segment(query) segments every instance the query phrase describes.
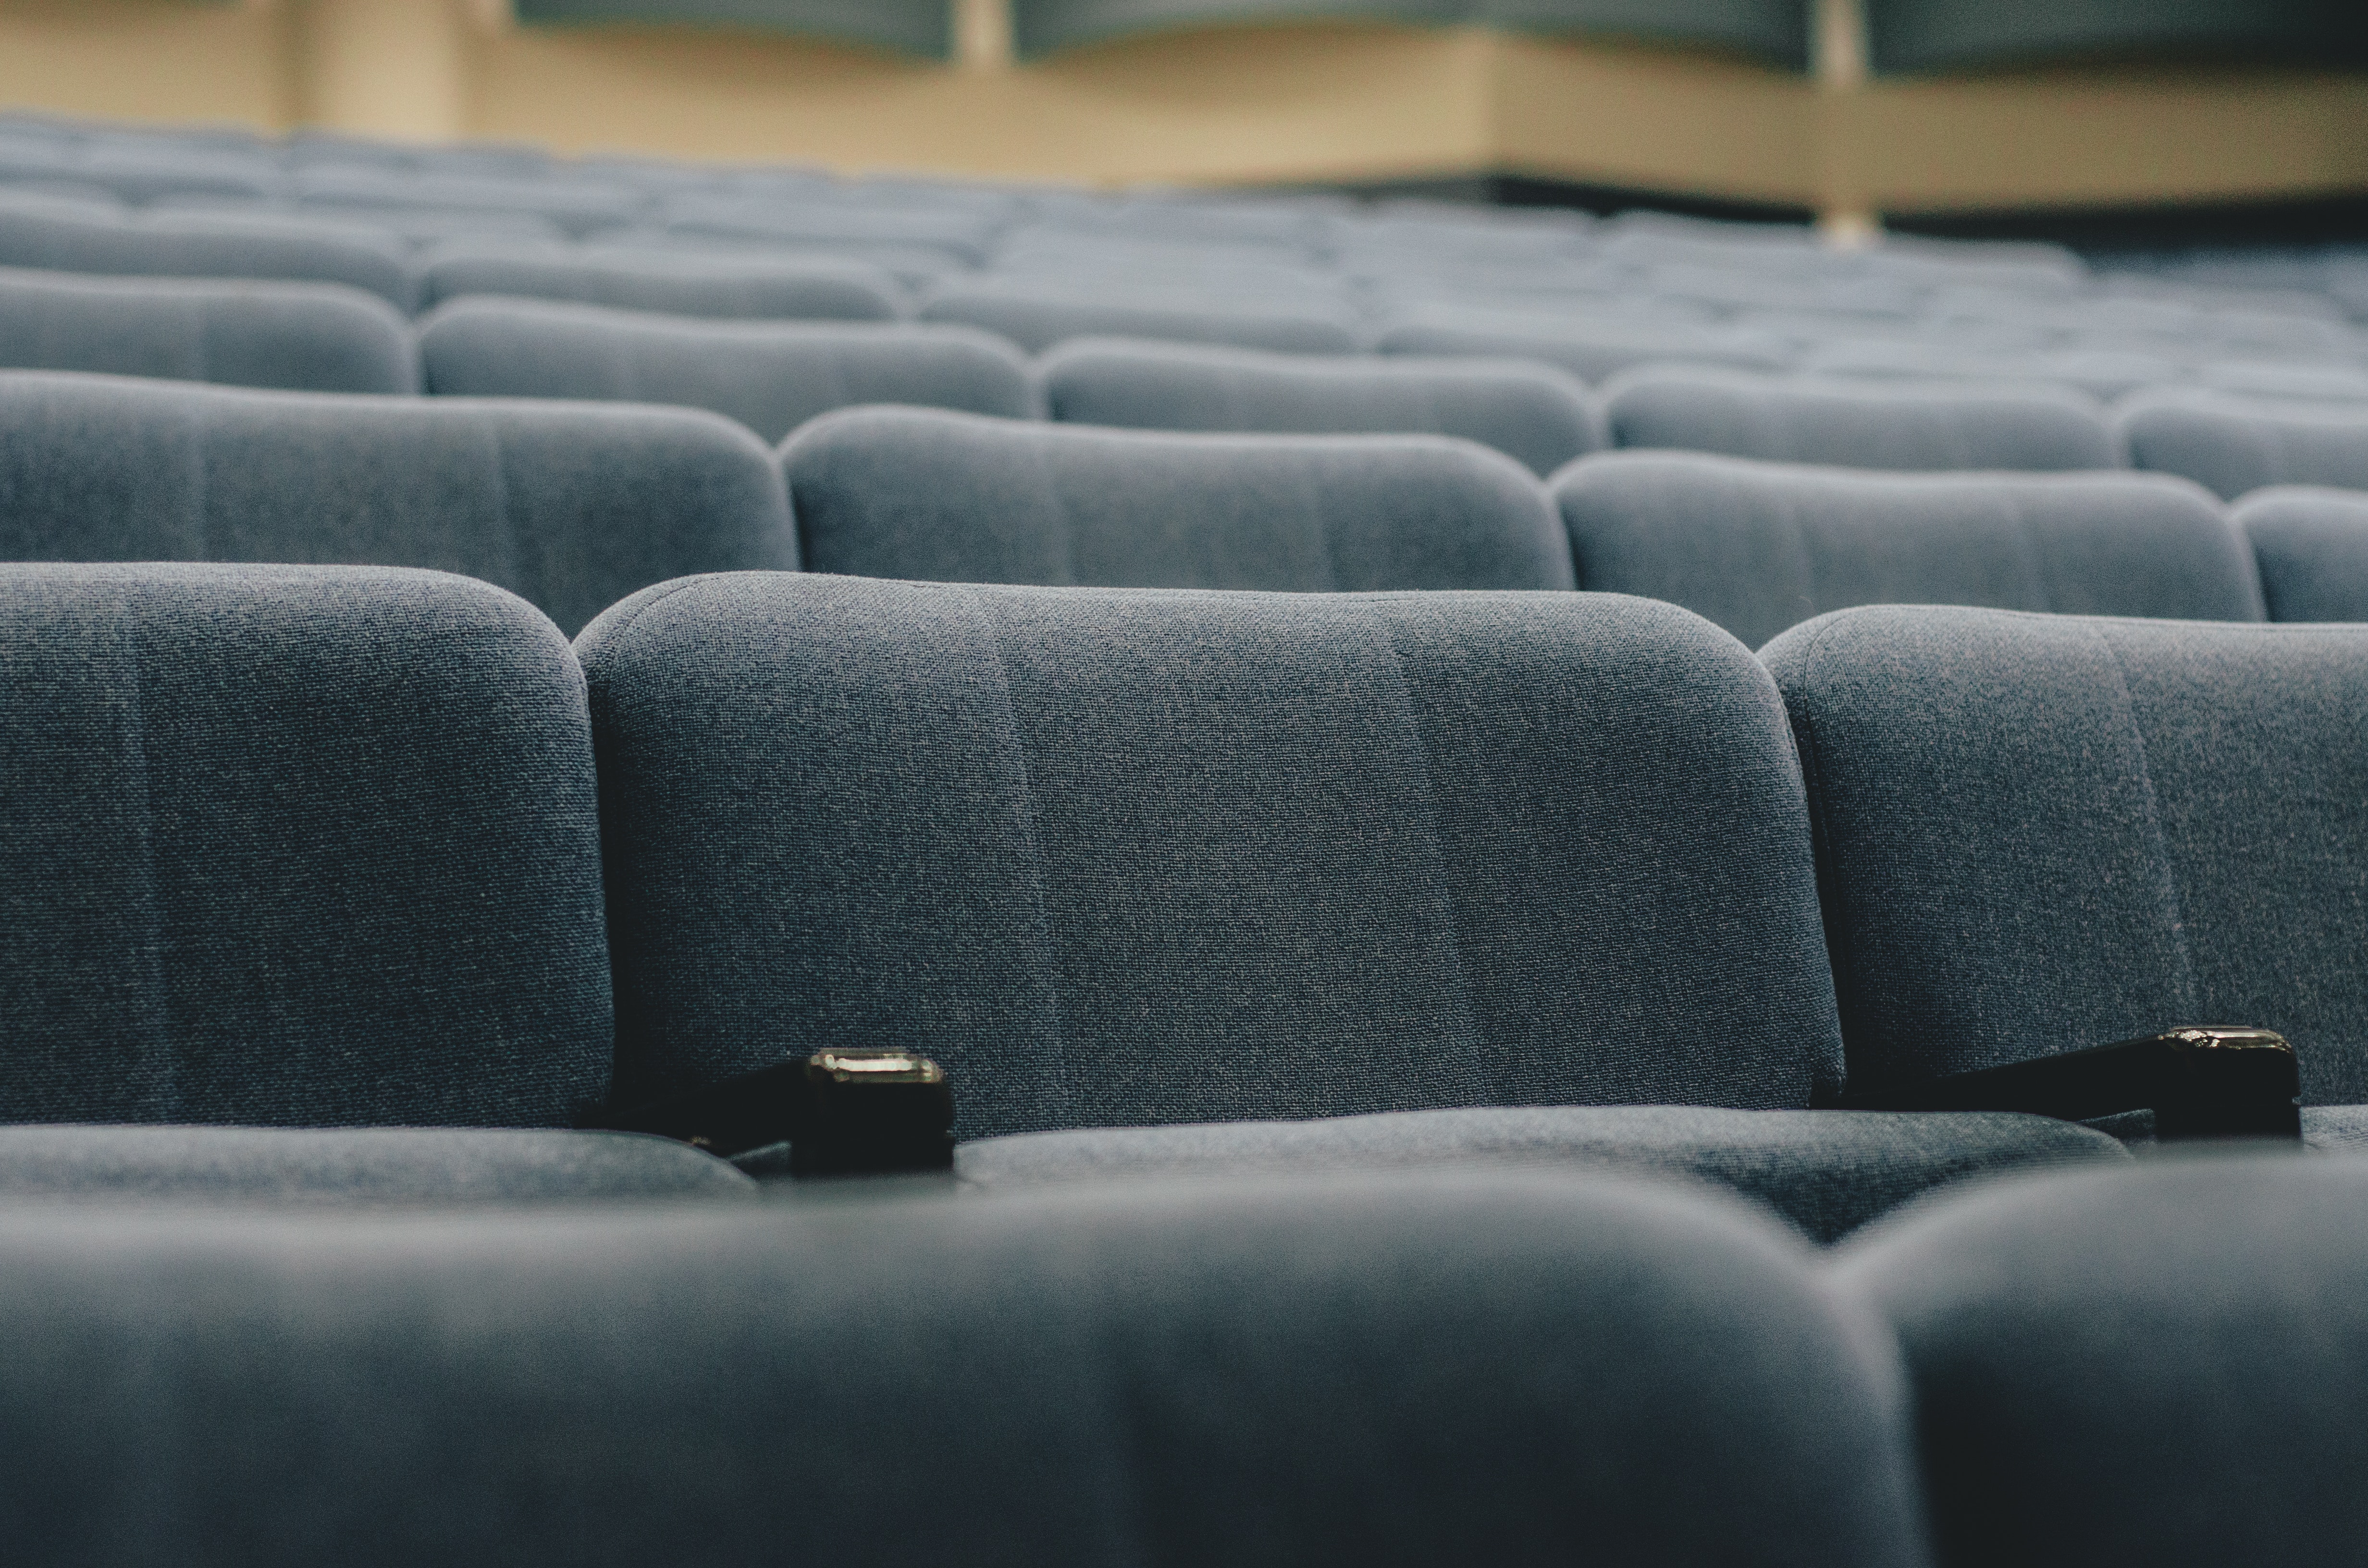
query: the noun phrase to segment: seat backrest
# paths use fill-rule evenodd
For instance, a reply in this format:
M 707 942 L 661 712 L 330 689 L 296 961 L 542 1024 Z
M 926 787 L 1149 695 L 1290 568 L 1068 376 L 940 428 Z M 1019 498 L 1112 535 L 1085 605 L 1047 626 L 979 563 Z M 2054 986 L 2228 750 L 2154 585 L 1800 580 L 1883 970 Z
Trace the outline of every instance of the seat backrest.
M 961 1134 L 1468 1105 L 1667 1102 L 1797 1108 L 1831 1085 L 1837 1049 L 1798 775 L 1771 683 L 1733 639 L 1673 606 L 1581 594 L 1280 595 L 933 585 L 817 575 L 737 574 L 677 583 L 626 600 L 579 638 L 596 714 L 620 1011 L 620 1096 L 639 1097 L 716 1079 L 836 1043 L 923 1051 L 953 1074 Z
M 914 403 L 1021 418 L 1033 416 L 1038 402 L 1025 359 L 1008 345 L 970 329 L 866 323 L 728 322 L 614 310 L 594 305 L 480 298 L 456 301 L 422 318 L 419 339 L 427 390 L 436 394 L 631 401 L 703 407 L 736 419 L 769 443 L 777 443 L 806 420 L 834 409 L 868 403 Z
M 11 940 L 0 948 L 0 1121 L 561 1127 L 602 1098 L 609 1078 L 610 1023 L 593 778 L 579 675 L 557 630 L 520 599 L 483 584 L 436 573 L 284 566 L 17 565 L 0 567 L 0 638 L 12 676 L 0 698 L 0 785 L 11 805 L 0 861 Z
M 2253 620 L 2264 618 L 2249 551 L 2209 494 L 2169 476 L 2131 474 L 1904 474 L 1792 465 L 1691 453 L 1634 451 L 1598 454 L 1569 466 L 1553 483 L 1582 587 L 1671 600 L 1707 617 L 1756 648 L 1794 623 L 1831 610 L 1871 603 L 1943 603 L 2072 613 Z
M 2368 1100 L 2368 756 L 2358 717 L 2368 709 L 2368 626 L 2268 626 L 2041 616 L 1975 608 L 1888 607 L 1847 610 L 1795 627 L 1763 652 L 1790 707 L 1818 833 L 1820 876 L 1853 1086 L 1879 1085 L 2136 1037 L 2185 1022 L 2259 1025 L 2285 1034 L 2299 1052 L 2305 1104 Z
M 416 393 L 421 385 L 416 355 L 406 321 L 381 299 L 337 285 L 160 278 L 100 278 L 0 268 L 0 369 L 72 370 L 313 392 Z
M 572 633 L 625 595 L 659 581 L 700 572 L 795 566 L 795 546 L 779 472 L 769 452 L 745 430 L 713 415 L 683 409 L 404 398 L 297 396 L 95 377 L 0 373 L 0 560 L 280 562 L 427 567 L 484 578 L 521 595 Z
M 1091 290 L 1066 280 L 963 279 L 941 284 L 925 299 L 918 312 L 920 320 L 964 324 L 999 335 L 1033 354 L 1073 337 L 1118 336 L 1226 345 L 1294 353 L 1349 354 L 1362 348 L 1359 325 L 1346 301 L 1328 309 L 1308 301 L 1269 305 L 1156 289 Z
M 903 288 L 884 269 L 852 261 L 776 262 L 758 257 L 668 256 L 644 251 L 625 255 L 605 253 L 598 248 L 464 242 L 440 247 L 424 260 L 423 296 L 428 305 L 474 293 L 566 301 L 687 316 L 869 321 L 894 321 L 905 312 Z
M 2233 519 L 2254 552 L 2270 619 L 2280 621 L 2368 621 L 2368 492 L 2303 486 L 2275 486 L 2247 496 L 2233 509 Z
M 87 204 L 17 197 L 0 199 L 0 266 L 88 274 L 229 278 L 337 283 L 376 294 L 401 310 L 412 309 L 417 290 L 405 246 L 397 236 L 351 224 L 325 222 L 275 213 L 179 210 L 130 214 Z
M 1568 551 L 1537 481 L 1508 458 L 1470 443 L 1435 437 L 1218 436 L 1058 426 L 903 408 L 861 408 L 827 415 L 799 431 L 781 453 L 806 567 L 843 574 L 939 581 L 1072 585 L 1322 591 L 1432 588 L 1569 588 Z
M 1550 310 L 1521 311 L 1463 304 L 1418 306 L 1401 312 L 1383 327 L 1375 345 L 1383 355 L 1474 356 L 1529 358 L 1557 366 L 1594 383 L 1637 366 L 1668 361 L 1776 369 L 1790 364 L 1793 350 L 1772 335 L 1697 322 L 1608 302 L 1600 314 L 1579 315 Z
M 1543 474 L 1602 444 L 1583 385 L 1554 367 L 1519 360 L 1406 360 L 1288 355 L 1255 350 L 1096 339 L 1074 341 L 1049 353 L 1038 365 L 1048 413 L 1057 422 L 1174 430 L 1312 433 L 1424 433 L 1468 438 L 1497 448 Z
M 2357 403 L 2319 403 L 2295 399 L 2250 399 L 2202 391 L 2140 393 L 2123 403 L 2117 416 L 2135 466 L 2188 476 L 2228 500 L 2271 485 L 2305 484 L 2368 490 L 2368 408 Z
M 1777 461 L 1907 471 L 2063 471 L 2123 468 L 2123 451 L 2097 403 L 2071 389 L 1897 381 L 1867 382 L 1759 377 L 1737 371 L 1641 369 L 1603 389 L 1611 441 L 1619 447 L 1680 449 Z

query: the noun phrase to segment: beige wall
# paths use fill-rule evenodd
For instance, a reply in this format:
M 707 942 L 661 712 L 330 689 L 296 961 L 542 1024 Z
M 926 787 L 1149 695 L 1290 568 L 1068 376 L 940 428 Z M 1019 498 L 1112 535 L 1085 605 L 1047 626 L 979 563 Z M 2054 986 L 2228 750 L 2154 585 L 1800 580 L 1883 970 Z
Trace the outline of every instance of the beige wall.
M 1707 52 L 1349 22 L 1186 32 L 1086 49 L 1032 64 L 939 65 L 764 34 L 666 29 L 528 30 L 498 24 L 487 0 L 260 0 L 212 8 L 153 0 L 0 0 L 0 104 L 154 120 L 235 120 L 268 128 L 302 121 L 399 137 L 484 136 L 590 149 L 1085 180 L 1288 181 L 1404 177 L 1497 170 L 1701 195 L 1896 211 L 2368 192 L 2368 76 L 2294 72 L 2115 67 L 1827 86 Z

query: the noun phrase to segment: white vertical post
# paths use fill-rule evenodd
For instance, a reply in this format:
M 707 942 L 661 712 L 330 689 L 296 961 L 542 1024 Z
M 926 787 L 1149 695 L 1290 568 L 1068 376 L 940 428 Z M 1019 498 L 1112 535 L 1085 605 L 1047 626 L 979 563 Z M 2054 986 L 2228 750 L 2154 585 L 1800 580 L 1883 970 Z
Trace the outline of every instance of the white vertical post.
M 1881 222 L 1850 168 L 1848 101 L 1865 91 L 1871 75 L 1866 0 L 1811 0 L 1813 62 L 1819 98 L 1818 131 L 1822 183 L 1817 227 L 1827 244 L 1840 249 L 1859 249 L 1880 242 Z
M 991 73 L 1009 69 L 1014 58 L 1013 29 L 1010 0 L 948 0 L 952 8 L 952 23 L 956 62 L 962 70 Z
M 467 130 L 468 0 L 304 0 L 297 17 L 297 109 L 302 123 L 360 134 L 425 141 L 453 139 Z

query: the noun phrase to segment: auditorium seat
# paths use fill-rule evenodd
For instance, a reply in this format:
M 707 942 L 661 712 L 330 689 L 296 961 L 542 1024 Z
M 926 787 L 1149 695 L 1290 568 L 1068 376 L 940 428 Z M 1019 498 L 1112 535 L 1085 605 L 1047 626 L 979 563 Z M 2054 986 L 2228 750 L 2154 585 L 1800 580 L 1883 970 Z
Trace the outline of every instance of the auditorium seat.
M 1850 1250 L 1835 1284 L 1881 1312 L 1897 1335 L 1913 1389 L 1932 1541 L 1942 1562 L 2071 1568 L 2219 1568 L 2219 1564 L 2346 1562 L 2368 1536 L 2368 1433 L 2357 1416 L 2368 1396 L 2368 1251 L 2359 1216 L 2368 1209 L 2368 1162 L 2262 1157 L 2150 1161 L 2134 1169 L 2016 1182 L 1935 1208 Z
M 1090 425 L 1177 430 L 1311 433 L 1425 433 L 1473 439 L 1508 453 L 1543 475 L 1603 443 L 1583 386 L 1565 373 L 1528 360 L 1393 360 L 1361 357 L 1323 357 L 1107 339 L 1072 341 L 1048 353 L 1037 365 L 1048 413 L 1053 420 Z
M 589 305 L 480 298 L 456 301 L 421 319 L 419 343 L 428 391 L 436 394 L 618 400 L 679 403 L 726 414 L 773 444 L 818 414 L 857 403 L 907 403 L 1016 417 L 1033 416 L 1038 401 L 1024 358 L 1008 344 L 973 330 L 938 325 L 723 321 L 631 312 Z
M 1906 474 L 1790 465 L 1692 453 L 1635 451 L 1598 454 L 1567 467 L 1553 482 L 1582 588 L 1660 598 L 1695 610 L 1756 648 L 1794 623 L 1831 610 L 1870 603 L 1943 603 L 2067 613 L 2243 620 L 2263 619 L 2251 552 L 2208 492 L 2168 476 L 2132 474 Z
M 743 197 L 691 194 L 665 199 L 651 221 L 667 233 L 682 237 L 761 243 L 790 249 L 841 251 L 860 256 L 879 246 L 894 252 L 926 252 L 935 258 L 935 269 L 972 268 L 983 263 L 998 221 L 994 215 L 957 210 L 930 210 L 828 200 L 780 203 L 755 203 Z
M 406 248 L 392 234 L 286 216 L 191 210 L 133 214 L 93 205 L 0 194 L 0 266 L 79 273 L 338 283 L 374 293 L 405 312 L 416 302 L 416 289 Z
M 0 369 L 63 369 L 317 392 L 415 393 L 420 389 L 418 363 L 406 321 L 381 299 L 337 285 L 178 278 L 108 278 L 0 268 Z
M 4 1507 L 17 1560 L 287 1568 L 346 1560 L 547 1567 L 677 1560 L 691 1540 L 721 1561 L 1096 1568 L 1113 1563 L 1415 1565 L 1561 1561 L 1576 1540 L 1604 1560 L 1690 1568 L 1921 1568 L 1920 1517 L 1897 1357 L 1862 1307 L 1837 1297 L 1798 1246 L 1724 1204 L 1624 1185 L 1510 1174 L 1443 1180 L 1153 1185 L 969 1201 L 840 1201 L 530 1214 L 314 1215 L 17 1206 L 0 1211 L 0 1310 L 16 1352 L 0 1362 L 0 1438 L 18 1468 Z
M 572 633 L 613 602 L 645 585 L 695 572 L 795 566 L 795 543 L 778 472 L 768 450 L 742 429 L 711 414 L 685 409 L 406 398 L 295 396 L 100 377 L 0 373 L 0 557 L 12 560 L 280 562 L 429 567 L 488 580 L 524 597 Z
M 2143 393 L 2125 401 L 2116 415 L 2135 466 L 2188 476 L 2229 500 L 2270 485 L 2304 484 L 2368 490 L 2368 407 L 2354 403 L 2239 397 L 2203 390 Z
M 1709 369 L 1653 369 L 1632 372 L 1602 390 L 1611 439 L 1619 447 L 1679 449 L 1778 461 L 1906 471 L 2112 469 L 2125 466 L 2118 441 L 2094 401 L 2067 389 L 1777 378 Z
M 1420 305 L 1405 310 L 1383 324 L 1375 344 L 1381 354 L 1530 358 L 1558 366 L 1593 384 L 1637 365 L 1689 363 L 1778 369 L 1790 364 L 1793 351 L 1780 338 L 1722 325 L 1700 324 L 1627 301 L 1608 301 L 1600 313 L 1584 315 L 1542 309 L 1514 310 L 1489 305 Z
M 580 302 L 684 316 L 890 321 L 908 312 L 903 289 L 885 269 L 846 260 L 774 261 L 757 257 L 671 256 L 643 251 L 609 252 L 600 248 L 461 242 L 438 247 L 422 260 L 424 306 L 468 295 L 490 294 Z
M 2031 615 L 1980 608 L 1885 607 L 1845 610 L 1794 627 L 1762 653 L 1790 708 L 1819 835 L 1819 869 L 1852 1090 L 1870 1091 L 2200 1023 L 2265 1027 L 2291 1040 L 2299 1059 L 2305 1136 L 2322 1147 L 2368 1141 L 2368 977 L 2356 960 L 2368 939 L 2368 755 L 2356 717 L 2368 710 L 2368 626 L 2271 626 Z
M 2279 621 L 2368 621 L 2368 492 L 2303 486 L 2272 486 L 2244 497 L 2233 510 L 2233 518 L 2254 551 L 2270 619 Z
M 574 236 L 626 226 L 641 219 L 649 204 L 647 198 L 627 187 L 593 181 L 550 176 L 529 178 L 485 175 L 405 172 L 313 165 L 297 169 L 290 177 L 289 194 L 301 204 L 528 212 L 547 218 Z
M 726 1175 L 683 1179 L 685 1147 L 601 1133 L 566 1153 L 546 1141 L 455 1133 L 425 1146 L 338 1132 L 277 1137 L 270 1129 L 556 1129 L 603 1102 L 611 1078 L 611 1031 L 594 784 L 579 674 L 558 631 L 523 601 L 489 585 L 437 573 L 293 566 L 16 564 L 0 568 L 0 639 L 12 676 L 0 701 L 0 770 L 12 825 L 1 846 L 11 940 L 1 950 L 0 1121 L 51 1130 L 0 1129 L 0 1192 L 52 1191 L 82 1182 L 118 1193 L 379 1199 L 537 1196 L 572 1162 L 609 1196 L 640 1170 L 656 1192 L 738 1187 Z M 245 1131 L 136 1138 L 114 1126 L 179 1124 Z
M 1414 589 L 1569 589 L 1569 557 L 1549 505 L 1531 476 L 1504 455 L 1453 438 L 1157 433 L 1007 420 L 918 409 L 873 407 L 841 411 L 804 426 L 783 449 L 782 460 L 807 569 L 851 575 L 970 583 L 1316 591 Z
M 1805 351 L 1801 368 L 1810 375 L 1856 379 L 1958 380 L 1999 383 L 2035 382 L 2068 387 L 2101 400 L 2112 400 L 2139 389 L 2178 381 L 2183 373 L 2180 366 L 2158 356 L 2100 350 L 2011 348 L 1995 346 L 1965 346 L 1905 338 L 1874 339 L 1839 335 Z
M 1562 593 L 1302 595 L 939 585 L 824 575 L 736 574 L 669 584 L 624 600 L 579 637 L 596 723 L 619 1015 L 619 1097 L 631 1105 L 842 1042 L 924 1052 L 955 1083 L 960 1174 L 986 1187 L 1042 1178 L 1508 1159 L 1639 1167 L 1725 1182 L 1766 1199 L 1812 1236 L 1833 1237 L 1919 1189 L 1990 1168 L 2127 1155 L 2101 1131 L 2021 1115 L 1896 1116 L 1810 1108 L 1840 1092 L 1840 1051 L 1799 775 L 1773 684 L 1739 643 L 1684 610 L 1635 598 Z
M 1214 290 L 1066 287 L 1057 278 L 1039 280 L 980 278 L 945 281 L 925 296 L 917 314 L 924 321 L 962 324 L 995 333 L 1035 354 L 1068 339 L 1093 336 L 1151 338 L 1313 354 L 1349 354 L 1361 348 L 1359 326 L 1348 306 L 1304 300 L 1269 304 L 1257 298 L 1220 298 Z

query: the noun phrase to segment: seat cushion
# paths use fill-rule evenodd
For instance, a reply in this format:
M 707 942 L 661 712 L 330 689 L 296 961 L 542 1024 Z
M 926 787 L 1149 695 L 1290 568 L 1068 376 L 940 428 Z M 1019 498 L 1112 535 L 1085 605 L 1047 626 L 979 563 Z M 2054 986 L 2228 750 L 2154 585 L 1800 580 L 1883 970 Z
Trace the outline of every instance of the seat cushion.
M 351 1207 L 753 1196 L 757 1184 L 727 1163 L 672 1140 L 637 1134 L 524 1130 L 384 1129 L 324 1131 L 197 1127 L 68 1126 L 0 1127 L 0 1200 L 56 1197 L 110 1201 L 257 1203 Z
M 1413 1111 L 1315 1120 L 1258 1121 L 1029 1133 L 967 1142 L 957 1151 L 957 1174 L 965 1184 L 992 1189 L 1140 1176 L 1382 1169 L 1480 1164 L 1608 1169 L 1682 1177 L 1719 1185 L 1764 1202 L 1816 1242 L 1831 1242 L 1898 1205 L 1948 1183 L 1984 1175 L 2095 1160 L 2127 1160 L 2129 1151 L 2105 1133 L 2049 1119 L 2001 1113 L 1887 1114 L 1833 1111 L 1747 1111 L 1686 1107 L 1543 1107 Z

